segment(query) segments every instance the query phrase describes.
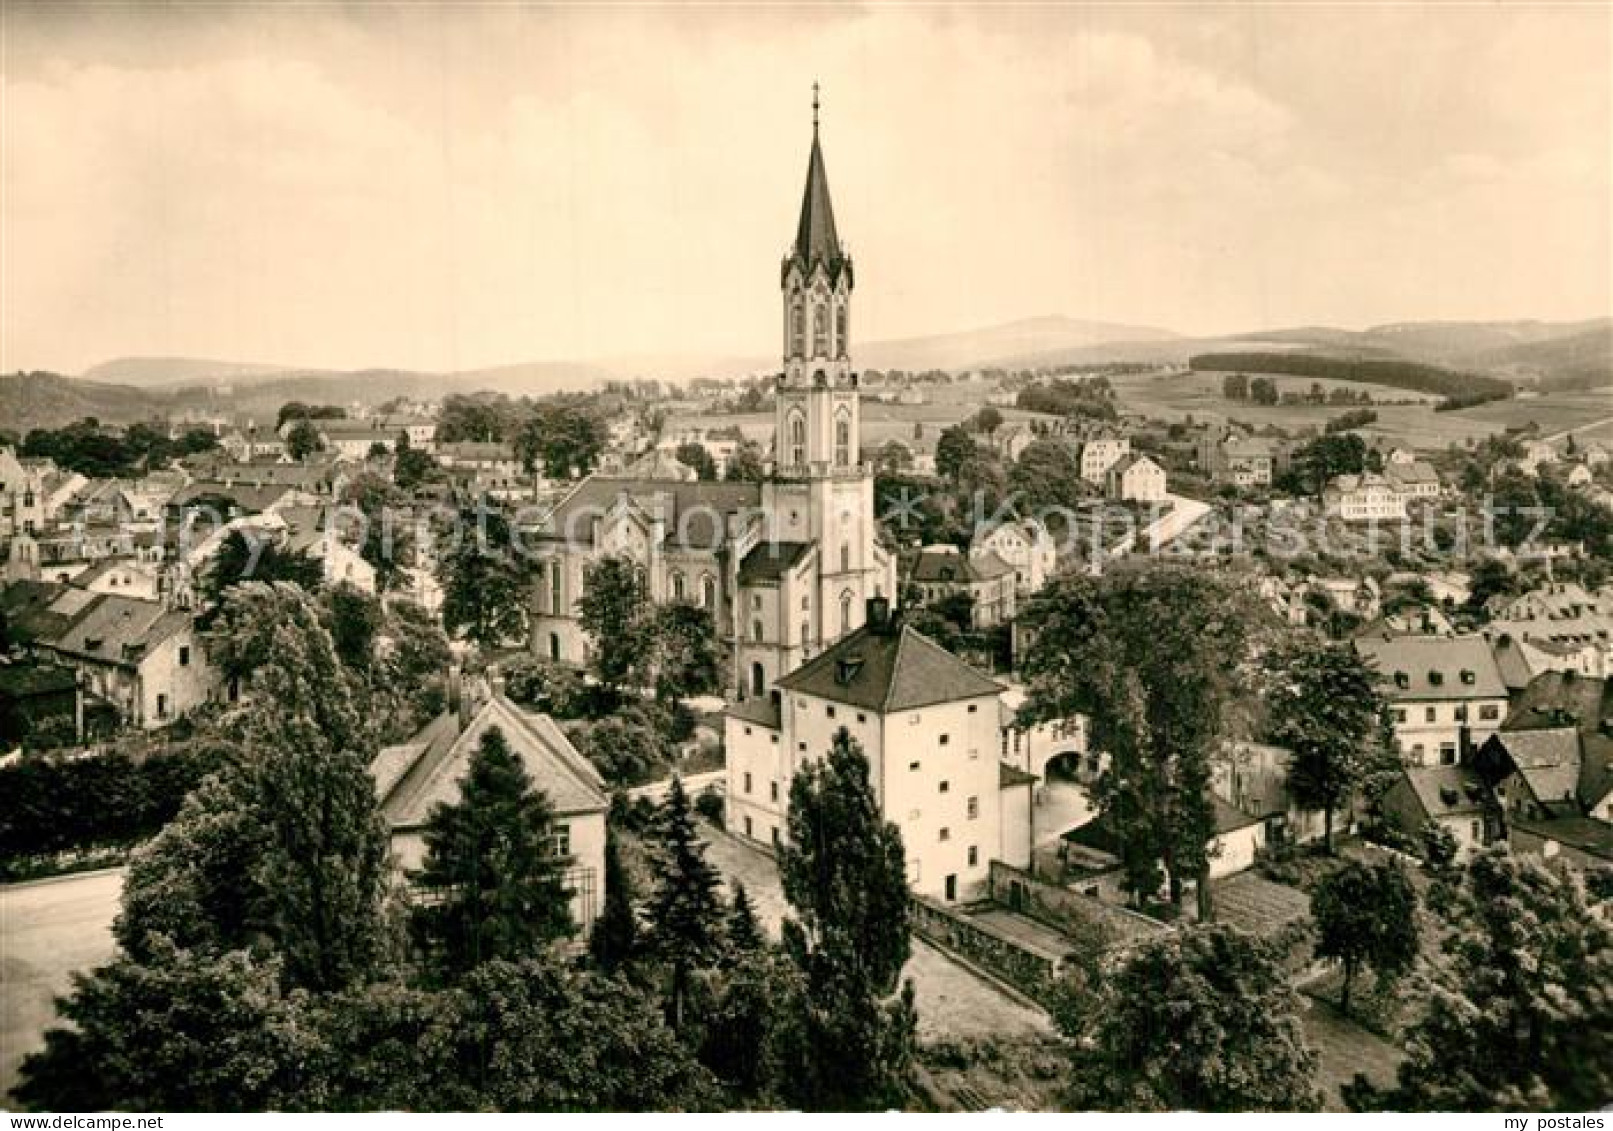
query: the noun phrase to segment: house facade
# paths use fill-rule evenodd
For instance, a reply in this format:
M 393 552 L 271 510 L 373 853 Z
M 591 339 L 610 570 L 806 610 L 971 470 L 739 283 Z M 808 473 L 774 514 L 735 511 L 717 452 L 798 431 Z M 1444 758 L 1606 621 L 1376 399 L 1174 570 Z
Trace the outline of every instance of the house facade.
M 790 783 L 801 766 L 826 756 L 841 729 L 857 741 L 869 762 L 871 783 L 882 814 L 900 829 L 907 858 L 908 880 L 915 893 L 950 902 L 971 900 L 984 894 L 992 858 L 1024 867 L 1030 853 L 1030 787 L 1035 777 L 1001 761 L 1000 685 L 900 622 L 876 598 L 862 626 L 799 669 L 778 680 L 773 696 L 734 703 L 725 721 L 728 831 L 768 845 L 787 838 L 786 814 Z
M 1358 652 L 1376 668 L 1382 690 L 1390 706 L 1395 736 L 1403 755 L 1416 765 L 1456 765 L 1463 752 L 1480 744 L 1503 725 L 1508 705 L 1507 688 L 1488 643 L 1479 635 L 1448 637 L 1403 636 L 1359 638 L 1354 642 Z

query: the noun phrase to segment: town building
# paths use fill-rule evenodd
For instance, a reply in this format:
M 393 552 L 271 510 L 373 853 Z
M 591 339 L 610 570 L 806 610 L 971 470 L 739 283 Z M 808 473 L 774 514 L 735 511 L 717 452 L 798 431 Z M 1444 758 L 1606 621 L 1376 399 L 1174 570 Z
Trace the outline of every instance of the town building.
M 589 565 L 604 554 L 623 555 L 635 562 L 653 601 L 690 601 L 712 609 L 719 633 L 732 649 L 734 692 L 763 696 L 775 680 L 861 625 L 868 598 L 895 595 L 895 561 L 876 541 L 872 470 L 862 462 L 859 380 L 852 367 L 850 321 L 854 271 L 836 228 L 821 145 L 815 126 L 796 236 L 781 265 L 783 368 L 775 380 L 773 469 L 763 483 L 693 482 L 587 477 L 525 536 L 541 567 L 532 613 L 532 646 L 538 654 L 569 663 L 585 662 L 588 645 L 576 615 Z
M 1488 792 L 1480 775 L 1470 766 L 1455 764 L 1407 766 L 1380 800 L 1379 806 L 1386 818 L 1403 834 L 1415 840 L 1420 837 L 1425 825 L 1432 823 L 1449 831 L 1457 846 L 1457 860 L 1461 861 L 1490 843 L 1496 834 L 1492 826 Z
M 916 558 L 910 577 L 911 590 L 922 603 L 935 604 L 956 596 L 968 598 L 971 612 L 970 626 L 977 630 L 1008 623 L 1013 620 L 1016 608 L 1016 575 L 1013 567 L 991 551 L 964 555 L 956 546 L 941 544 L 923 548 Z
M 970 548 L 971 557 L 993 555 L 1013 568 L 1016 590 L 1020 596 L 1027 597 L 1041 590 L 1057 569 L 1057 549 L 1055 541 L 1045 525 L 1035 518 L 1003 521 L 977 533 Z
M 1105 472 L 1106 494 L 1113 500 L 1152 504 L 1165 501 L 1168 497 L 1166 472 L 1150 457 L 1137 454 L 1128 454 L 1111 464 Z
M 1487 642 L 1479 635 L 1453 637 L 1401 636 L 1358 638 L 1354 647 L 1378 672 L 1381 689 L 1390 706 L 1395 737 L 1403 755 L 1417 765 L 1455 765 L 1464 751 L 1474 748 L 1501 727 L 1508 705 L 1507 688 Z
M 1089 439 L 1082 447 L 1080 455 L 1080 474 L 1085 481 L 1100 486 L 1106 485 L 1108 471 L 1112 466 L 1131 452 L 1130 438 L 1109 436 Z
M 871 600 L 865 623 L 797 670 L 779 679 L 771 695 L 732 703 L 726 719 L 726 823 L 730 832 L 764 843 L 778 843 L 787 836 L 786 817 L 790 783 L 801 766 L 826 756 L 841 729 L 855 739 L 868 759 L 872 787 L 883 815 L 900 829 L 907 856 L 908 879 L 914 893 L 951 902 L 971 900 L 984 894 L 992 858 L 1023 867 L 1029 859 L 1032 775 L 1000 761 L 1001 731 L 1000 685 L 906 625 L 878 598 Z
M 572 918 L 579 928 L 577 937 L 583 940 L 604 903 L 606 820 L 609 804 L 605 783 L 593 765 L 581 755 L 550 717 L 524 710 L 496 692 L 478 706 L 456 682 L 448 709 L 405 743 L 380 750 L 370 767 L 381 812 L 390 827 L 393 864 L 404 875 L 419 868 L 426 854 L 424 832 L 434 806 L 456 803 L 473 757 L 485 733 L 496 727 L 524 767 L 534 787 L 545 795 L 552 809 L 555 853 L 569 860 L 564 879 L 572 894 Z

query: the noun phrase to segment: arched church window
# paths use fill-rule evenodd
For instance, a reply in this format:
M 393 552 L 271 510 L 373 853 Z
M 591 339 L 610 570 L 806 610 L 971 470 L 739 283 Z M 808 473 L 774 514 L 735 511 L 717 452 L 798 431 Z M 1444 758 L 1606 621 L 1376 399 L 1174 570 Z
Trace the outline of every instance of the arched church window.
M 806 430 L 804 420 L 799 413 L 792 413 L 789 419 L 788 429 L 791 453 L 791 465 L 800 466 L 805 463 Z
M 549 572 L 551 613 L 558 615 L 563 614 L 563 570 L 561 562 L 557 560 L 550 563 Z
M 551 632 L 549 635 L 549 654 L 551 661 L 559 662 L 561 658 L 561 643 L 558 634 Z
M 754 642 L 762 642 L 764 635 L 764 631 L 763 622 L 759 619 L 753 620 L 752 631 L 752 638 Z
M 701 584 L 701 602 L 704 607 L 714 609 L 717 603 L 715 579 L 709 573 L 702 576 Z
M 829 344 L 828 339 L 829 332 L 828 309 L 825 303 L 820 302 L 814 305 L 814 322 L 813 333 L 814 343 L 813 356 L 826 356 L 829 352 L 828 348 Z
M 849 590 L 842 593 L 840 600 L 840 633 L 843 635 L 851 631 L 851 626 L 853 595 Z
M 844 467 L 849 466 L 850 460 L 849 456 L 851 432 L 849 414 L 842 410 L 835 423 L 835 462 L 837 466 Z
M 804 356 L 805 315 L 802 303 L 798 299 L 791 307 L 791 356 Z
M 761 696 L 765 691 L 766 678 L 764 665 L 759 662 L 753 662 L 751 669 L 752 695 Z
M 682 601 L 685 597 L 685 579 L 681 572 L 675 570 L 671 575 L 671 580 L 672 598 L 676 601 Z
M 837 308 L 837 316 L 836 341 L 838 349 L 838 355 L 842 357 L 846 356 L 848 352 L 848 312 L 846 306 L 842 305 Z
M 850 547 L 849 543 L 843 543 L 840 548 L 840 568 L 841 572 L 849 572 L 850 568 Z

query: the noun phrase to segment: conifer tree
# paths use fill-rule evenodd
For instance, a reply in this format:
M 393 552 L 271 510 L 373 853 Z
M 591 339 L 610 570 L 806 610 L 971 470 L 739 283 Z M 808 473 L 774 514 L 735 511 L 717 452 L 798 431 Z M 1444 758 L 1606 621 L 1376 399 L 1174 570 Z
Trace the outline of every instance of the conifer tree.
M 698 837 L 693 812 L 680 778 L 674 778 L 658 818 L 653 866 L 656 882 L 647 913 L 650 951 L 671 967 L 670 1009 L 674 1028 L 682 1031 L 692 972 L 714 965 L 722 950 L 723 912 L 719 894 L 720 878 L 714 867 L 705 860 L 706 845 Z
M 596 965 L 605 973 L 614 973 L 630 963 L 638 955 L 640 948 L 638 917 L 633 905 L 634 896 L 632 876 L 622 862 L 618 842 L 614 833 L 608 833 L 605 851 L 604 875 L 606 890 L 602 912 L 594 924 L 590 938 L 590 951 Z
M 788 818 L 789 838 L 779 857 L 785 895 L 797 915 L 784 925 L 785 951 L 799 972 L 799 991 L 790 1007 L 789 1027 L 781 1042 L 785 1066 L 780 1079 L 789 1101 L 809 1110 L 877 1110 L 902 1104 L 909 1086 L 917 1023 L 910 981 L 891 999 L 910 952 L 910 914 L 903 845 L 898 829 L 882 817 L 869 780 L 867 759 L 844 727 L 835 736 L 827 758 L 804 766 L 792 780 Z
M 736 957 L 762 950 L 766 945 L 766 941 L 747 892 L 743 884 L 735 881 L 727 918 L 727 938 L 730 949 Z
M 570 912 L 571 893 L 564 878 L 568 860 L 555 851 L 552 809 L 545 794 L 538 790 L 500 728 L 491 725 L 482 735 L 455 803 L 435 806 L 425 830 L 426 854 L 420 869 L 410 875 L 424 897 L 411 913 L 411 926 L 438 974 L 451 981 L 495 959 L 518 960 L 538 955 L 554 941 L 571 935 L 576 929 Z

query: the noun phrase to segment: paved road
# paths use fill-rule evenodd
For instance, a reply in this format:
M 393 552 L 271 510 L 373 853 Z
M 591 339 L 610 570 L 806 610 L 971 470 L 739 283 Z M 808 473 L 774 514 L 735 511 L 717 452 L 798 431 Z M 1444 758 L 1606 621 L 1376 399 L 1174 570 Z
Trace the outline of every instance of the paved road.
M 43 1044 L 43 1032 L 55 1018 L 53 997 L 69 989 L 71 972 L 96 966 L 110 958 L 114 950 L 110 928 L 117 911 L 123 880 L 123 869 L 115 869 L 0 888 L 0 1107 L 16 1080 L 16 1071 L 23 1057 Z
M 1569 436 L 1594 429 L 1613 422 L 1613 416 L 1608 416 L 1600 419 L 1556 432 L 1541 438 L 1542 442 L 1552 444 Z
M 1173 507 L 1153 523 L 1136 533 L 1122 539 L 1108 550 L 1109 557 L 1122 558 L 1137 546 L 1147 553 L 1162 548 L 1195 524 L 1212 509 L 1209 504 L 1198 500 L 1176 495 L 1167 495 Z

